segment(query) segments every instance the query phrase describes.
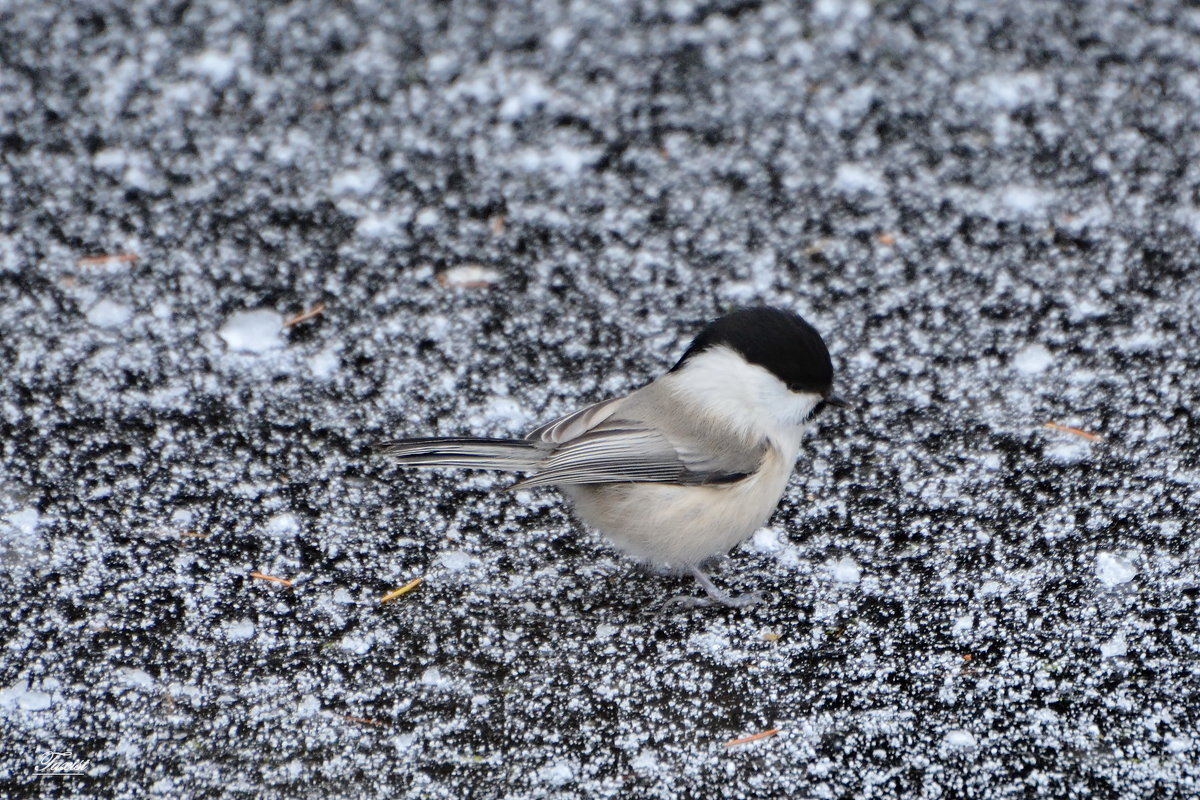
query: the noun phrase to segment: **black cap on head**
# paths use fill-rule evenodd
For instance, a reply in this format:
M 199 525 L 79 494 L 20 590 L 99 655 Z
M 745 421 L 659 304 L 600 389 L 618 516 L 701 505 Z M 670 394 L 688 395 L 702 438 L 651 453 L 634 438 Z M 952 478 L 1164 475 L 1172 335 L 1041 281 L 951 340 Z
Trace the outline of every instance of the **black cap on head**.
M 792 390 L 828 395 L 832 382 L 832 364 L 827 348 L 817 331 L 798 315 L 790 311 L 768 307 L 753 307 L 730 313 L 710 323 L 694 340 L 672 371 L 680 369 L 689 359 L 713 347 L 725 346 L 737 352 L 749 362 L 763 367 L 776 376 Z

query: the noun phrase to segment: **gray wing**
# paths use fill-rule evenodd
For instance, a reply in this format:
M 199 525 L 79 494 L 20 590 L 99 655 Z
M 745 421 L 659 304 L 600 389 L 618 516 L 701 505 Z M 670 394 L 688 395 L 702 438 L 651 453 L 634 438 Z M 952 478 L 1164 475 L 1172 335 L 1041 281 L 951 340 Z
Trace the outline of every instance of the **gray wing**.
M 549 454 L 535 474 L 515 484 L 514 488 L 547 485 L 641 482 L 655 482 L 687 485 L 727 483 L 741 479 L 755 470 L 761 463 L 768 447 L 765 440 L 756 446 L 716 455 L 708 454 L 698 440 L 688 441 L 676 436 L 674 442 L 661 432 L 630 421 L 610 417 L 581 435 L 564 442 Z M 594 406 L 581 413 L 598 408 Z
M 596 403 L 547 423 L 530 432 L 525 438 L 554 444 L 559 444 L 579 437 L 610 417 L 616 410 L 618 405 L 627 398 L 621 397 Z

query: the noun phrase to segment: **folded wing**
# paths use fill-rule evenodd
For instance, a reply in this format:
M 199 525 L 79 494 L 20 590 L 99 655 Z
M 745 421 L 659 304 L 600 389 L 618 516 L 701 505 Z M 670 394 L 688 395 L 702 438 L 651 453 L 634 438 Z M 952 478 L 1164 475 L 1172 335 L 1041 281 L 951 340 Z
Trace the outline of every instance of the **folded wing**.
M 536 473 L 516 484 L 514 488 L 547 485 L 641 482 L 657 482 L 689 485 L 727 483 L 741 479 L 755 470 L 765 455 L 767 444 L 764 440 L 759 446 L 717 455 L 699 455 L 707 451 L 700 443 L 682 440 L 625 420 L 610 417 L 583 434 L 562 443 L 547 456 Z

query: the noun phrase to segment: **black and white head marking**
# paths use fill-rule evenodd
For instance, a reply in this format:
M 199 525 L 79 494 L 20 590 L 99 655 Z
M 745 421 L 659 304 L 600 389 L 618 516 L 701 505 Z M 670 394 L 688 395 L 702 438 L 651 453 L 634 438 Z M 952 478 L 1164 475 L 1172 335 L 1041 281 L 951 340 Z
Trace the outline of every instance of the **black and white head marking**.
M 714 347 L 724 346 L 738 353 L 748 362 L 763 367 L 785 384 L 790 391 L 812 393 L 828 398 L 831 389 L 833 373 L 830 355 L 821 337 L 811 325 L 794 312 L 770 307 L 752 307 L 730 313 L 712 322 L 698 335 L 672 370 L 679 370 L 692 358 Z

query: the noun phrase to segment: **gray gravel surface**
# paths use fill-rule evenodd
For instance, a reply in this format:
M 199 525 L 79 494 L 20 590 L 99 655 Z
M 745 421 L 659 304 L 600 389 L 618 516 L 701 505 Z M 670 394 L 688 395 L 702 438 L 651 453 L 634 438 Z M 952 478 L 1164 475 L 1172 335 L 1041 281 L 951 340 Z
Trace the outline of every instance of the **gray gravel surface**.
M 481 3 L 6 2 L 0 2 L 0 778 L 7 796 L 114 797 L 1195 797 L 1199 792 L 1200 433 L 1197 428 L 1200 201 L 1200 9 L 1185 3 L 864 2 Z M 668 367 L 707 318 L 758 301 L 797 309 L 826 336 L 850 410 L 823 415 L 772 524 L 715 569 L 715 581 L 733 591 L 766 590 L 770 602 L 750 609 L 654 612 L 691 581 L 640 571 L 575 523 L 550 490 L 507 493 L 496 475 L 399 470 L 370 456 L 371 442 L 402 434 L 514 434 L 578 405 L 635 387 Z M 38 776 L 48 753 L 80 761 L 81 776 Z M 419 576 L 425 582 L 387 604 L 380 597 Z M 280 330 L 281 321 L 322 303 L 324 311 Z

